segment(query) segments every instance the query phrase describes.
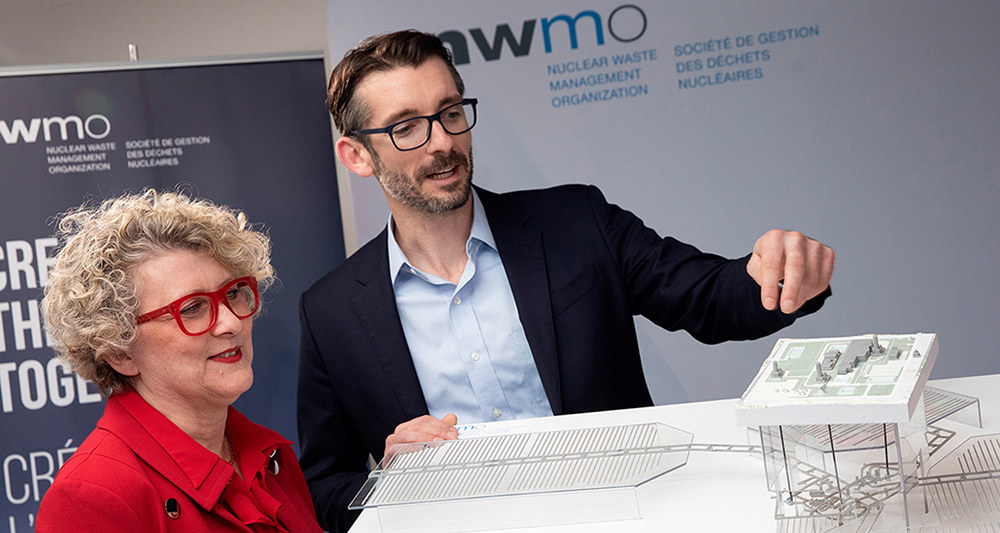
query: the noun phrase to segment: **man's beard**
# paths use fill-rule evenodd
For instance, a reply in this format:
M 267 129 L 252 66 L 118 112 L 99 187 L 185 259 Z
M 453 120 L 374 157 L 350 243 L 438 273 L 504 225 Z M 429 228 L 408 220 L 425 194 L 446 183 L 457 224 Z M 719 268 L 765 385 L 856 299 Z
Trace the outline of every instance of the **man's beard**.
M 457 209 L 467 203 L 471 195 L 471 186 L 473 167 L 472 151 L 470 146 L 468 158 L 453 149 L 449 154 L 436 157 L 433 162 L 418 169 L 413 176 L 397 171 L 388 169 L 374 150 L 371 151 L 375 168 L 374 175 L 385 190 L 391 197 L 408 207 L 430 213 L 443 213 Z M 459 173 L 466 169 L 466 179 L 456 181 L 443 188 L 441 196 L 431 196 L 424 193 L 420 188 L 425 176 L 457 165 Z

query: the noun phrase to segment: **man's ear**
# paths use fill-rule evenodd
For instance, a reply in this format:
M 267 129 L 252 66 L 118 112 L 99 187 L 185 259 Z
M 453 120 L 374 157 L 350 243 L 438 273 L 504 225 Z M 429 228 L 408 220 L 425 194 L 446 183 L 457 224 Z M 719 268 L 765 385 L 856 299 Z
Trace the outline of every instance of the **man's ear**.
M 343 165 L 350 171 L 360 176 L 365 177 L 371 176 L 374 171 L 371 155 L 367 149 L 357 140 L 349 137 L 340 137 L 335 144 L 336 153 Z

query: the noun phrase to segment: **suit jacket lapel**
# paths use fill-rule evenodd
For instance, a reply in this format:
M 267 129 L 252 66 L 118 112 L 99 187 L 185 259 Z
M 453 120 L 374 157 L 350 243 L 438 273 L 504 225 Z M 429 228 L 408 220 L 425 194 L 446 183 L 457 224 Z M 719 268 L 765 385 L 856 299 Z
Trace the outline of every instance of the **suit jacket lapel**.
M 495 239 L 514 298 L 518 313 L 542 382 L 554 414 L 560 414 L 562 410 L 559 371 L 544 250 L 541 230 L 532 224 L 528 213 L 505 202 L 503 196 L 488 192 L 477 187 L 476 191 L 486 211 L 491 231 Z
M 388 233 L 385 229 L 376 239 L 379 245 L 362 249 L 366 254 L 355 279 L 363 286 L 353 302 L 359 321 L 383 371 L 385 381 L 395 396 L 407 420 L 427 414 L 428 410 L 401 324 L 389 275 L 387 244 Z

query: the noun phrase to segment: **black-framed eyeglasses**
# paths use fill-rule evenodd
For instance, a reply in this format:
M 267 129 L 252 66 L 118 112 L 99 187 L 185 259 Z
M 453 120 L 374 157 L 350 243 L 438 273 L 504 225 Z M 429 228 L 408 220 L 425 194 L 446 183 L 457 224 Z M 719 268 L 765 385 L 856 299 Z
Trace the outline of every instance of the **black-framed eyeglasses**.
M 457 135 L 467 132 L 475 126 L 477 118 L 476 111 L 476 106 L 479 101 L 475 98 L 469 98 L 447 107 L 433 115 L 414 117 L 381 128 L 357 130 L 351 131 L 350 135 L 368 135 L 382 133 L 388 134 L 394 145 L 399 151 L 408 151 L 417 149 L 427 143 L 430 138 L 433 122 L 438 121 L 446 132 L 451 135 Z
M 198 336 L 210 331 L 217 322 L 219 304 L 224 304 L 238 319 L 244 319 L 254 314 L 259 308 L 259 297 L 256 279 L 252 276 L 234 279 L 215 292 L 197 292 L 182 297 L 168 305 L 136 317 L 137 324 L 143 324 L 166 314 L 171 314 L 184 334 L 191 336 Z

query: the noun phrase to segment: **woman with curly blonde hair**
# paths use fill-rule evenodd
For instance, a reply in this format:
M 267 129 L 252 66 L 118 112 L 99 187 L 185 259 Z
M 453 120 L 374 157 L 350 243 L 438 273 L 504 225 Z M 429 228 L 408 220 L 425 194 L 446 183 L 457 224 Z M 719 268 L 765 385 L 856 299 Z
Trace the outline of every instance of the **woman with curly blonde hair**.
M 42 302 L 47 332 L 55 341 L 57 352 L 81 377 L 93 381 L 109 400 L 95 430 L 64 465 L 40 506 L 36 529 L 40 533 L 69 531 L 189 531 L 320 532 L 308 491 L 289 442 L 276 433 L 249 421 L 230 405 L 253 384 L 252 320 L 260 309 L 260 295 L 274 280 L 268 236 L 252 228 L 243 213 L 180 193 L 148 190 L 73 209 L 60 217 L 58 231 L 61 247 Z

